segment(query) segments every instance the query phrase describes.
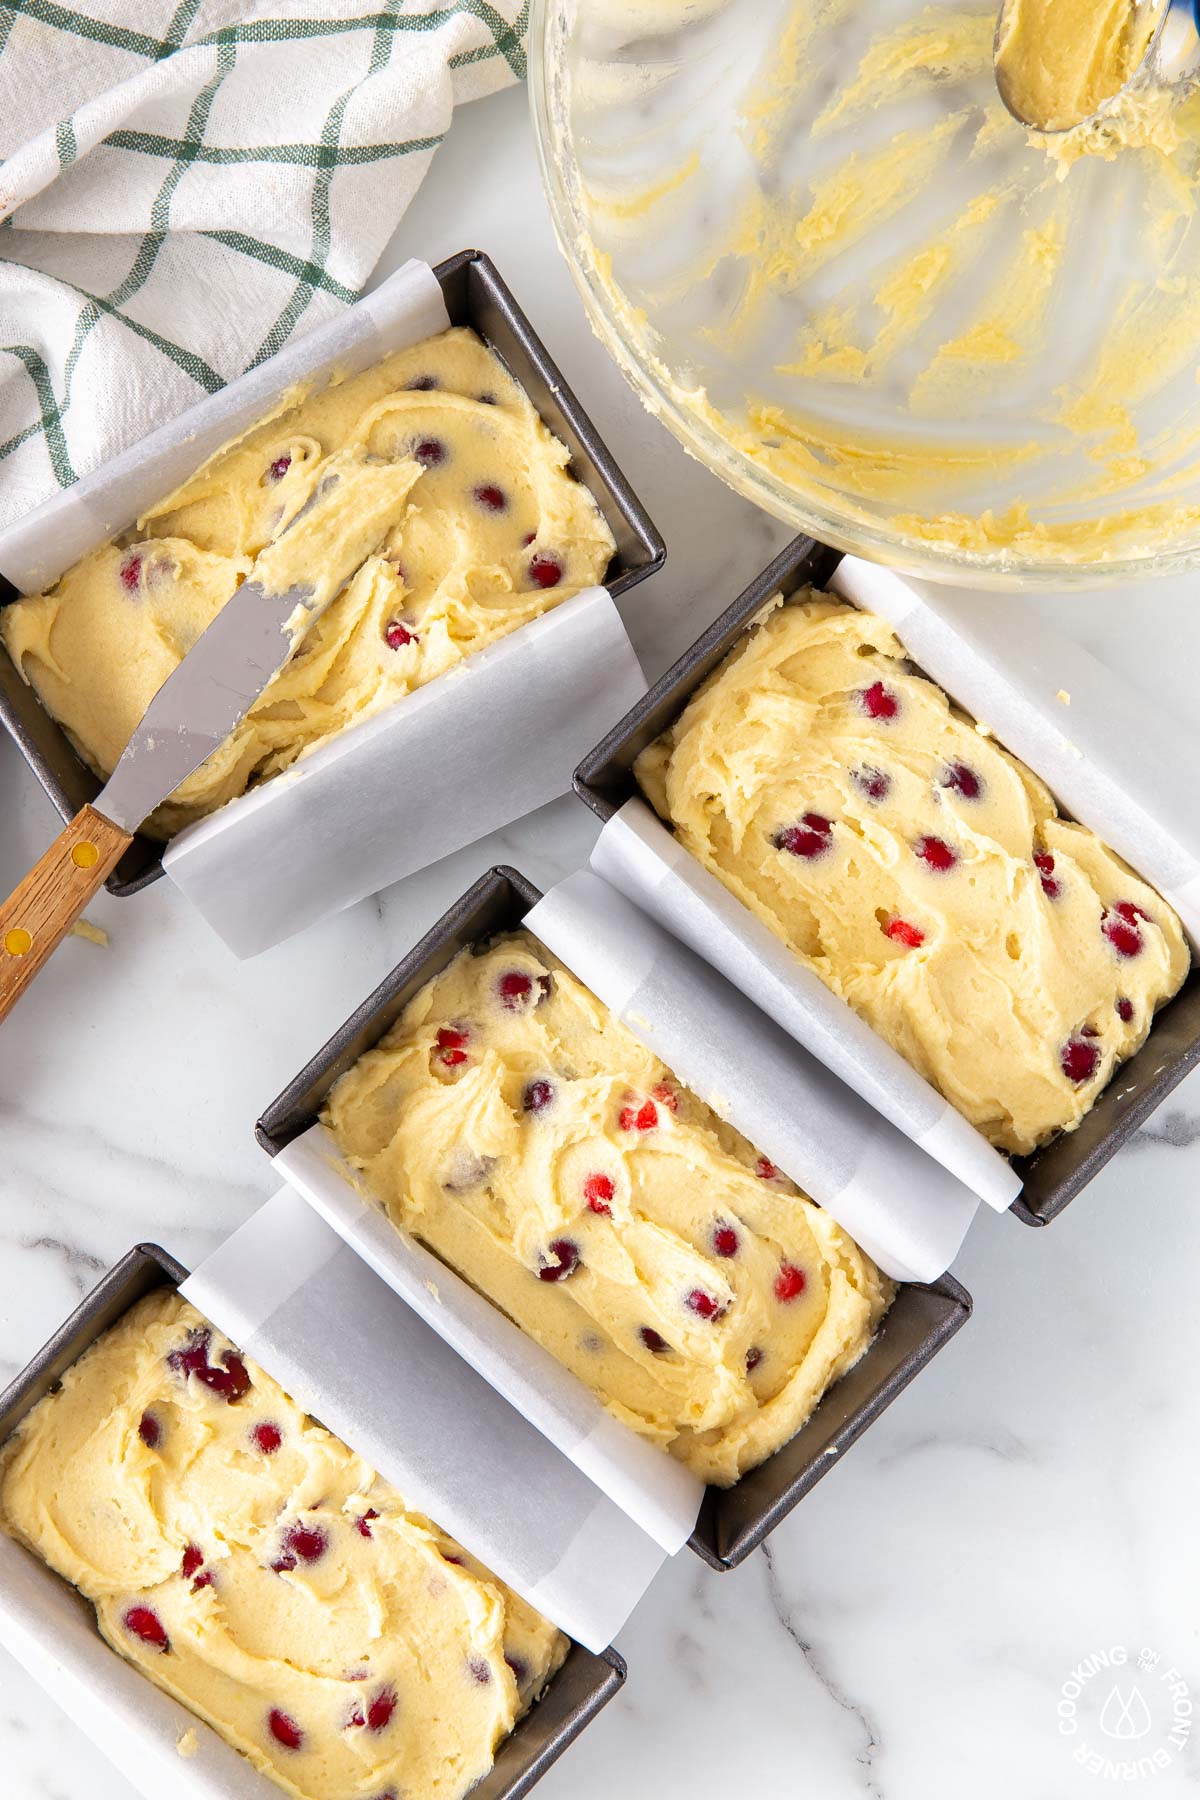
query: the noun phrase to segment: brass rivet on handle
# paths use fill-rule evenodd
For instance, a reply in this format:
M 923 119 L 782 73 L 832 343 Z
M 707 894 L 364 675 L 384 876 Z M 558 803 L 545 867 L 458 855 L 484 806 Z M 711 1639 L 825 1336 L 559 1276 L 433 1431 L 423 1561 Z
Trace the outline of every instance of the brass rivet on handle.
M 82 841 L 73 847 L 71 854 L 73 863 L 81 869 L 88 869 L 94 866 L 99 859 L 100 852 L 96 845 L 87 841 Z
M 8 931 L 3 940 L 3 947 L 8 954 L 17 957 L 27 954 L 32 947 L 33 939 L 29 931 L 22 927 L 14 927 Z

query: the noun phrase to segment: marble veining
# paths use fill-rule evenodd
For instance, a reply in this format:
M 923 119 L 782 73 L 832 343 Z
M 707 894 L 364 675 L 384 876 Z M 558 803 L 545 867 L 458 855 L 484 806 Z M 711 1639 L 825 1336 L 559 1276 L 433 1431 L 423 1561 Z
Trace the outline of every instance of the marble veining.
M 807 1668 L 825 1690 L 834 1704 L 849 1716 L 864 1740 L 854 1759 L 863 1771 L 865 1793 L 875 1800 L 883 1800 L 883 1790 L 874 1777 L 876 1758 L 882 1753 L 878 1730 L 861 1705 L 849 1696 L 825 1668 L 815 1644 L 801 1632 L 793 1611 L 781 1589 L 780 1578 L 771 1546 L 768 1541 L 761 1548 L 761 1555 L 767 1569 L 766 1587 L 771 1606 L 780 1625 L 801 1656 Z
M 975 1317 L 739 1572 L 718 1577 L 686 1553 L 666 1567 L 620 1638 L 630 1683 L 538 1790 L 542 1800 L 694 1800 L 698 1794 L 796 1800 L 1089 1800 L 1122 1785 L 1077 1765 L 1057 1714 L 1064 1682 L 1089 1654 L 1121 1645 L 1177 1666 L 1200 1698 L 1200 1548 L 1194 1392 L 1200 1342 L 1194 1271 L 1200 1259 L 1200 1075 L 1193 1075 L 1062 1217 L 1042 1232 L 988 1213 L 974 1227 L 956 1272 L 976 1298 Z M 192 1264 L 274 1189 L 252 1129 L 260 1110 L 463 888 L 495 861 L 510 861 L 544 886 L 583 862 L 596 833 L 592 815 L 570 797 L 241 967 L 163 883 L 124 903 L 102 895 L 91 911 L 110 948 L 69 940 L 0 1037 L 0 1379 L 12 1375 L 67 1314 L 96 1276 L 139 1239 L 155 1238 Z M 786 541 L 786 532 L 707 476 L 642 410 L 590 333 L 553 241 L 540 196 L 523 96 L 515 89 L 463 112 L 380 269 L 416 252 L 433 260 L 476 242 L 493 254 L 669 540 L 668 567 L 619 603 L 650 677 L 659 675 Z M 1061 624 L 1166 706 L 1191 714 L 1200 635 L 1192 580 L 1051 600 Z M 21 1668 L 0 1652 L 1 1800 L 131 1800 L 132 1791 Z M 0 887 L 12 887 L 46 844 L 54 819 L 8 740 L 0 743 Z M 1156 1797 L 1196 1792 L 1200 1759 L 1191 1748 L 1137 1785 Z M 1094 1706 L 1084 1735 L 1102 1745 Z

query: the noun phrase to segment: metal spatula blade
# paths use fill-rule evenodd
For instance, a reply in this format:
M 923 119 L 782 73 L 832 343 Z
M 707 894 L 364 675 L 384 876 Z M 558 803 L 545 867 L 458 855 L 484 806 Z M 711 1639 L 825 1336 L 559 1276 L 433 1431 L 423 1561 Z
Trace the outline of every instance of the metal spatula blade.
M 189 776 L 222 745 L 291 654 L 294 640 L 287 627 L 299 608 L 312 601 L 314 590 L 307 582 L 278 593 L 267 592 L 259 581 L 247 580 L 232 596 L 156 693 L 94 806 L 103 815 L 131 833 Z

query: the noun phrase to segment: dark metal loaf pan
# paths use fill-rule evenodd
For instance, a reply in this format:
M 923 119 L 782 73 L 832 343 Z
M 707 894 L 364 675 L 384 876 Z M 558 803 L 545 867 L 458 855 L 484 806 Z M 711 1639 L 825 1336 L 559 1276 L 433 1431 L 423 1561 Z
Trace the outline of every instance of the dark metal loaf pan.
M 1076 1131 L 1062 1134 L 1036 1152 L 1011 1159 L 1025 1186 L 1010 1210 L 1027 1225 L 1047 1225 L 1082 1190 L 1200 1060 L 1200 968 L 1193 966 L 1180 992 L 1162 1008 L 1143 1047 L 1118 1070 Z M 824 587 L 842 557 L 839 552 L 799 537 L 748 587 L 579 766 L 574 783 L 577 794 L 605 821 L 639 791 L 632 768 L 639 753 L 675 721 L 696 689 L 719 664 L 763 605 L 778 593 L 786 596 L 805 586 Z
M 563 1666 L 541 1699 L 520 1722 L 501 1746 L 490 1773 L 472 1790 L 472 1800 L 521 1800 L 622 1685 L 627 1671 L 623 1659 L 611 1649 L 598 1656 L 573 1643 Z M 130 1251 L 100 1282 L 0 1397 L 0 1443 L 8 1437 L 26 1415 L 103 1332 L 152 1289 L 163 1285 L 175 1287 L 187 1278 L 187 1269 L 157 1245 L 143 1244 Z M 63 1582 L 88 1618 L 95 1621 L 89 1602 Z
M 857 1365 L 828 1392 L 809 1421 L 790 1442 L 731 1489 L 708 1487 L 690 1546 L 715 1569 L 731 1569 L 750 1554 L 967 1319 L 973 1302 L 964 1289 L 948 1275 L 930 1286 L 904 1285 L 873 1343 Z M 330 1086 L 390 1029 L 414 994 L 464 948 L 520 926 L 541 893 L 513 868 L 494 868 L 467 891 L 342 1026 L 261 1117 L 256 1131 L 261 1144 L 272 1155 L 313 1124 Z
M 665 557 L 665 544 L 644 508 L 488 255 L 465 249 L 434 268 L 452 325 L 469 325 L 500 355 L 550 428 L 571 452 L 570 470 L 592 491 L 614 536 L 616 547 L 605 581 L 611 593 L 617 596 L 659 568 Z M 0 717 L 65 822 L 93 800 L 102 785 L 16 670 L 6 652 L 0 646 Z M 162 875 L 162 844 L 139 833 L 105 885 L 120 897 L 136 892 Z M 17 597 L 15 589 L 0 575 L 0 605 Z

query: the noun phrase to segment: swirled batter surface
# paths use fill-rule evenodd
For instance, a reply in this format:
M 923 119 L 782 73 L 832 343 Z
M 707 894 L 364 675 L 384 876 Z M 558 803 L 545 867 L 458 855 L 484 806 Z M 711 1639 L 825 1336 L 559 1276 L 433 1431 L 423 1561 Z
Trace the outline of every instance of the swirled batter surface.
M 863 1354 L 894 1288 L 833 1221 L 692 1094 L 535 940 L 523 933 L 500 939 L 480 955 L 465 951 L 411 1001 L 395 1028 L 333 1088 L 324 1118 L 340 1147 L 395 1223 L 414 1233 L 596 1392 L 616 1417 L 669 1450 L 707 1481 L 727 1486 L 795 1435 L 828 1387 Z
M 689 850 L 1000 1148 L 1020 1154 L 1079 1124 L 1120 1063 L 1147 1038 L 1155 1008 L 1179 989 L 1190 963 L 1183 932 L 1172 910 L 1089 830 L 1061 818 L 1045 785 L 908 665 L 902 645 L 885 620 L 836 601 L 813 595 L 781 606 L 750 633 L 636 765 L 637 780 Z
M 38 1403 L 0 1453 L 0 1525 L 77 1587 L 94 1605 L 101 1632 L 115 1650 L 201 1718 L 296 1800 L 403 1795 L 405 1800 L 458 1800 L 491 1766 L 497 1745 L 563 1661 L 568 1641 L 314 1420 L 173 1291 L 163 1289 L 142 1299 L 65 1374 L 61 1389 Z
M 224 745 L 155 813 L 144 829 L 163 838 L 288 767 L 298 756 L 389 705 L 579 590 L 602 581 L 615 545 L 592 495 L 567 470 L 568 455 L 499 360 L 471 330 L 456 328 L 389 357 L 363 374 L 290 403 L 224 449 L 124 536 L 84 557 L 48 592 L 0 610 L 0 642 L 89 764 L 104 778 L 110 774 L 155 692 L 259 560 L 283 555 L 302 507 L 335 479 L 333 498 L 294 528 L 307 533 L 306 566 L 319 573 L 334 542 L 371 507 L 371 529 L 360 566 Z

